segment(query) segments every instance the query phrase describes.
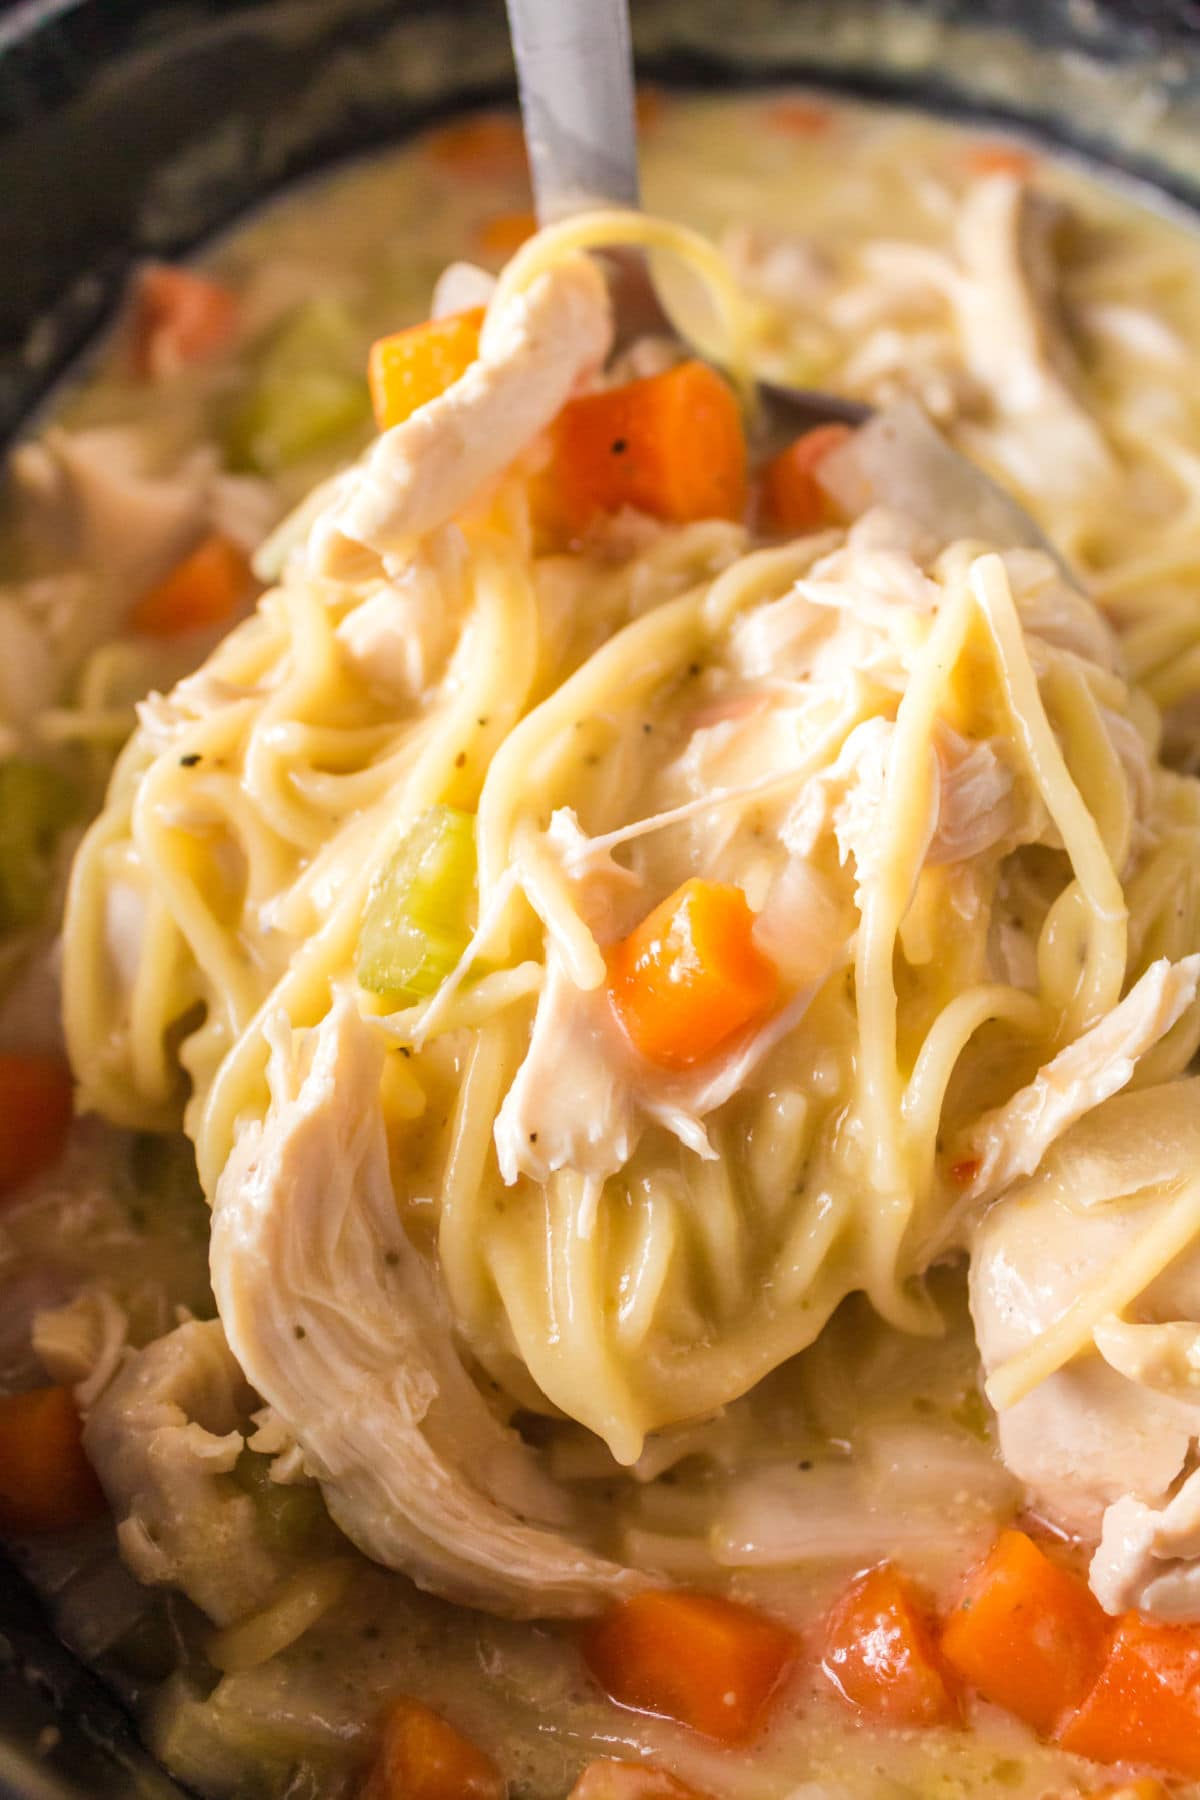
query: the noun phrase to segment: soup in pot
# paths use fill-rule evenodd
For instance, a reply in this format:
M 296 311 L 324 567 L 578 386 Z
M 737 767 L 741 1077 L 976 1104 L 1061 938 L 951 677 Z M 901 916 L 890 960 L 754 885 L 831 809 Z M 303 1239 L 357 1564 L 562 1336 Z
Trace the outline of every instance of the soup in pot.
M 1032 146 L 903 112 L 787 93 L 643 97 L 646 216 L 598 212 L 537 233 L 516 120 L 479 112 L 281 199 L 190 266 L 139 269 L 114 337 L 11 455 L 0 607 L 0 1528 L 69 1639 L 128 1699 L 156 1756 L 197 1795 L 395 1800 L 812 1800 L 1200 1793 L 1200 1159 L 1193 1068 L 1200 1030 L 1200 247 L 1187 224 Z M 600 249 L 646 246 L 681 332 L 614 348 Z M 758 381 L 828 389 L 873 410 L 778 442 L 765 430 Z

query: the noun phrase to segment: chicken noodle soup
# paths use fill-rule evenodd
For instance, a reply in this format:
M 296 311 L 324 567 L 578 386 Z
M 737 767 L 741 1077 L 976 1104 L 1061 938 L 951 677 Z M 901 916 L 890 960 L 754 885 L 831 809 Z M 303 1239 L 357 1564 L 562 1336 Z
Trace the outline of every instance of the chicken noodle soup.
M 0 1521 L 69 1636 L 128 1697 L 165 1766 L 201 1795 L 526 1796 L 526 1800 L 1155 1793 L 1200 1779 L 1200 1566 L 1195 1553 L 1200 1177 L 1192 1064 L 1200 1039 L 1199 780 L 1200 250 L 1183 227 L 1028 148 L 905 114 L 784 95 L 660 99 L 646 112 L 647 218 L 604 213 L 534 234 L 515 122 L 479 114 L 277 204 L 191 270 L 145 269 L 102 361 L 12 458 L 0 726 L 0 1177 L 4 1284 Z M 592 248 L 635 241 L 656 250 L 692 345 L 645 339 L 613 356 L 609 299 Z M 753 404 L 756 377 L 836 388 L 876 407 L 872 422 L 767 444 Z

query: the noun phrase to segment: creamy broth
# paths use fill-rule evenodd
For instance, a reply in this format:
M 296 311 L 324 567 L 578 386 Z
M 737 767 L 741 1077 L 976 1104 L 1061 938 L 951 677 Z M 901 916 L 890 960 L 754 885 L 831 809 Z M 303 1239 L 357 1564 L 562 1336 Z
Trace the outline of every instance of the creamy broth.
M 824 1072 L 780 1065 L 775 1085 L 732 1096 L 713 1135 L 723 1157 L 692 1175 L 708 1209 L 671 1318 L 681 1353 L 667 1366 L 620 1326 L 618 1268 L 636 1259 L 615 1225 L 604 1339 L 633 1397 L 626 1414 L 605 1405 L 588 1369 L 556 1380 L 554 1317 L 530 1308 L 543 1357 L 517 1353 L 501 1269 L 530 1284 L 501 1223 L 477 1226 L 494 1254 L 479 1291 L 471 1241 L 453 1278 L 454 1323 L 483 1379 L 520 1395 L 519 1423 L 553 1478 L 570 1485 L 575 1519 L 594 1553 L 733 1595 L 795 1625 L 801 1648 L 763 1734 L 739 1750 L 611 1703 L 586 1670 L 574 1624 L 501 1619 L 427 1595 L 341 1538 L 311 1486 L 289 1513 L 266 1488 L 266 1448 L 243 1451 L 225 1479 L 260 1510 L 281 1583 L 325 1570 L 331 1597 L 303 1633 L 239 1640 L 237 1614 L 212 1620 L 181 1594 L 140 1585 L 119 1566 L 107 1521 L 58 1538 L 19 1536 L 14 1549 L 51 1598 L 62 1629 L 132 1698 L 150 1745 L 179 1779 L 205 1796 L 336 1796 L 355 1792 L 383 1706 L 398 1691 L 426 1700 L 496 1759 L 516 1800 L 560 1800 L 595 1756 L 652 1757 L 714 1800 L 1077 1795 L 1110 1785 L 1114 1772 L 1045 1744 L 1014 1717 L 967 1694 L 962 1725 L 901 1729 L 873 1725 L 844 1702 L 821 1667 L 823 1619 L 851 1574 L 890 1556 L 942 1613 L 1002 1527 L 1027 1516 L 1027 1492 L 999 1461 L 958 1259 L 932 1273 L 928 1301 L 895 1329 L 834 1274 L 812 1328 L 710 1375 L 711 1339 L 735 1324 L 750 1337 L 786 1272 L 776 1236 L 760 1261 L 739 1205 L 808 1168 L 787 1133 L 794 1089 L 819 1116 Z M 1164 758 L 1179 771 L 1196 767 L 1200 644 L 1200 248 L 1186 226 L 1036 149 L 918 116 L 791 94 L 718 97 L 650 95 L 644 109 L 646 206 L 720 243 L 749 297 L 753 366 L 763 378 L 837 388 L 880 405 L 907 393 L 1027 505 L 1121 634 L 1125 677 L 1164 712 Z M 287 195 L 214 248 L 199 265 L 237 296 L 241 326 L 229 345 L 165 380 L 133 374 L 124 332 L 60 405 L 38 439 L 15 455 L 6 600 L 43 630 L 41 680 L 0 696 L 0 752 L 46 760 L 77 796 L 47 867 L 43 905 L 15 918 L 4 948 L 0 1049 L 53 1048 L 57 927 L 68 861 L 145 693 L 166 690 L 215 650 L 227 620 L 177 637 L 127 629 L 128 609 L 173 558 L 172 503 L 188 531 L 217 528 L 246 551 L 369 441 L 369 412 L 356 384 L 374 338 L 429 316 L 431 291 L 446 265 L 466 258 L 496 273 L 526 233 L 527 183 L 510 131 L 449 128 Z M 95 1026 L 109 1048 L 82 1072 L 87 1099 L 110 1118 L 78 1121 L 63 1163 L 35 1175 L 0 1221 L 3 1384 L 16 1389 L 91 1372 L 107 1294 L 128 1311 L 128 1343 L 149 1344 L 186 1313 L 209 1320 L 206 1208 L 176 1128 L 182 1095 L 171 1064 L 148 1069 Z M 961 311 L 962 216 L 974 187 L 999 171 L 1065 207 L 1053 228 L 1079 413 L 1067 422 L 1071 456 L 1092 424 L 1121 459 L 1120 493 L 1027 457 L 1028 435 L 1050 429 L 1040 396 L 999 421 L 979 402 L 980 367 L 1032 322 Z M 393 1183 L 410 1237 L 448 1259 L 438 1186 L 469 1046 L 449 1032 L 396 1077 L 389 1143 Z M 698 705 L 665 681 L 613 780 L 655 812 L 687 799 L 672 773 L 698 717 L 745 698 L 713 650 Z M 562 616 L 545 625 L 538 697 L 618 629 L 679 597 L 678 570 L 631 591 L 562 582 Z M 335 428 L 293 438 L 262 396 L 264 348 L 301 315 L 303 335 L 275 377 L 285 387 L 336 369 L 319 398 Z M 610 825 L 601 756 L 620 737 L 613 710 L 597 721 L 555 800 Z M 228 1144 L 201 1109 L 226 1041 L 184 1054 L 198 1097 L 188 1115 L 210 1197 Z M 1039 1058 L 985 1032 L 970 1077 L 989 1106 L 1035 1075 Z M 102 556 L 96 518 L 121 506 L 160 535 L 144 567 Z M 280 973 L 277 915 L 245 954 L 246 1017 Z M 1183 923 L 1151 918 L 1130 975 L 1198 947 Z M 900 994 L 902 1055 L 911 1071 L 933 998 L 917 976 Z M 693 581 L 725 568 L 716 538 L 677 554 Z M 687 851 L 647 851 L 660 892 L 688 875 Z M 63 478 L 54 432 L 80 435 L 94 466 Z M 1143 703 L 1112 676 L 1111 708 L 1148 736 Z M 1191 1056 L 1181 1030 L 1151 1078 L 1176 1078 Z M 72 1334 L 33 1319 L 88 1294 Z M 629 1179 L 657 1179 L 667 1154 L 654 1137 Z M 27 654 L 19 623 L 0 614 L 6 658 Z M 1181 800 L 1174 854 L 1187 854 L 1196 815 Z M 244 665 L 213 665 L 233 685 L 265 650 L 248 637 Z M 136 442 L 125 495 L 101 494 Z M 900 1312 L 921 1269 L 895 1273 Z M 373 695 L 367 729 L 383 731 L 386 704 Z M 108 952 L 137 961 L 138 919 L 130 942 Z M 967 368 L 963 329 L 985 347 Z M 74 558 L 57 548 L 67 527 L 79 535 Z M 321 923 L 320 894 L 295 938 Z M 428 1105 L 405 1086 L 427 1071 Z M 729 877 L 754 890 L 750 859 Z M 678 1434 L 656 1472 L 655 1445 Z

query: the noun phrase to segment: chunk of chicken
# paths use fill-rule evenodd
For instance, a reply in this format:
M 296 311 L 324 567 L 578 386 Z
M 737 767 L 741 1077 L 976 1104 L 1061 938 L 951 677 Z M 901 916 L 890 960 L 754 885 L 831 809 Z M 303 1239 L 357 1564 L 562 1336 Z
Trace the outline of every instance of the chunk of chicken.
M 448 265 L 440 274 L 435 284 L 431 302 L 431 317 L 440 318 L 490 304 L 497 285 L 495 276 L 478 266 L 466 261 L 457 261 Z
M 187 1322 L 131 1356 L 86 1415 L 83 1443 L 113 1508 L 122 1558 L 141 1582 L 180 1588 L 218 1625 L 228 1624 L 263 1603 L 281 1575 L 281 1566 L 260 1539 L 253 1500 L 228 1479 L 244 1447 L 244 1435 L 255 1399 L 228 1346 L 219 1322 Z
M 933 739 L 929 812 L 924 831 L 924 862 L 943 865 L 975 858 L 1002 844 L 1010 848 L 1020 837 L 1013 773 L 989 741 L 967 739 L 940 723 Z M 811 856 L 823 834 L 832 830 L 842 864 L 854 862 L 860 882 L 868 877 L 882 837 L 878 828 L 895 725 L 877 715 L 853 729 L 831 766 L 809 782 L 785 819 L 781 834 L 794 855 Z
M 1013 773 L 992 740 L 968 740 L 947 726 L 940 727 L 934 742 L 939 771 L 939 799 L 936 824 L 929 846 L 928 859 L 931 864 L 958 864 L 978 857 L 1002 842 L 1010 847 L 1017 820 Z
M 1063 1529 L 1096 1538 L 1105 1507 L 1131 1490 L 1149 1500 L 1162 1498 L 1183 1468 L 1192 1425 L 1174 1400 L 1142 1389 L 1095 1354 L 1071 1360 L 997 1417 L 1003 1461 L 1028 1488 L 1035 1506 Z M 990 1374 L 1061 1316 L 1090 1281 L 1120 1258 L 1145 1226 L 1138 1211 L 1113 1205 L 1086 1211 L 1043 1187 L 1017 1187 L 988 1213 L 974 1236 L 971 1257 L 971 1308 L 984 1368 Z
M 1126 1085 L 1143 1055 L 1160 1041 L 1195 1000 L 1200 976 L 1200 953 L 1171 964 L 1165 958 L 1153 963 L 1114 1009 L 1044 1066 L 1033 1080 L 1001 1106 L 982 1116 L 967 1136 L 963 1155 L 978 1158 L 979 1168 L 969 1190 L 969 1198 L 997 1194 L 1017 1178 L 1032 1174 L 1055 1139 L 1074 1123 Z
M 999 418 L 1020 421 L 1021 430 L 993 443 L 1022 485 L 1031 491 L 1068 494 L 1090 483 L 1111 480 L 1116 466 L 1100 429 L 1078 396 L 1079 368 L 1062 313 L 1054 248 L 1062 210 L 1012 175 L 998 173 L 974 184 L 959 219 L 958 247 L 963 274 L 953 290 L 967 368 L 992 396 Z
M 1190 1476 L 1200 1425 L 1200 1247 L 1192 1244 L 1151 1280 L 1128 1308 L 1137 1318 L 1104 1317 L 1093 1329 L 1089 1346 L 998 1416 L 1003 1461 L 1027 1486 L 1033 1505 L 1060 1527 L 1100 1543 L 1090 1572 L 1094 1591 L 1111 1612 L 1135 1605 L 1168 1617 L 1200 1617 L 1200 1488 Z M 975 1233 L 971 1255 L 971 1307 L 985 1371 L 993 1372 L 1066 1314 L 1081 1295 L 1122 1266 L 1175 1197 L 1168 1187 L 1195 1176 L 1197 1080 L 1119 1095 L 1072 1129 L 1055 1148 L 1035 1177 L 1015 1187 L 989 1211 Z
M 184 554 L 203 526 L 206 477 L 210 472 L 209 459 L 198 460 L 179 476 L 163 477 L 147 472 L 143 438 L 130 427 L 96 427 L 72 433 L 57 428 L 47 431 L 43 438 L 19 447 L 11 458 L 10 477 L 32 560 L 48 556 L 58 568 L 64 563 L 98 567 L 115 576 L 154 578 L 174 557 Z
M 460 619 L 463 594 L 461 536 L 456 530 L 446 530 L 431 540 L 427 552 L 416 557 L 390 581 L 379 585 L 341 619 L 336 634 L 343 655 L 361 679 L 366 680 L 387 700 L 418 698 L 441 675 L 453 647 Z
M 958 253 L 968 281 L 960 296 L 959 313 L 968 361 L 985 383 L 999 395 L 1006 409 L 1021 411 L 1037 407 L 1080 378 L 1078 360 L 1064 321 L 1058 286 L 1055 241 L 1064 216 L 1060 204 L 1032 190 L 1019 176 L 1001 172 L 977 180 L 970 190 L 958 220 Z
M 1132 1609 L 1173 1620 L 1200 1619 L 1200 1472 L 1193 1472 L 1165 1505 L 1153 1506 L 1129 1493 L 1112 1504 L 1105 1513 L 1100 1541 L 1089 1571 L 1090 1584 L 1106 1610 L 1115 1614 Z M 1196 1424 L 1200 1427 L 1200 1405 Z
M 50 571 L 12 591 L 65 666 L 122 628 L 130 605 L 194 546 L 206 529 L 216 528 L 249 552 L 274 522 L 279 505 L 266 482 L 222 472 L 212 449 L 197 449 L 168 473 L 159 472 L 152 459 L 152 439 L 133 426 L 116 425 L 69 432 L 56 428 L 13 451 L 9 474 L 24 550 L 30 569 Z
M 561 262 L 536 279 L 528 290 L 488 316 L 481 336 L 479 357 L 451 387 L 400 424 L 384 432 L 313 531 L 310 553 L 315 571 L 337 577 L 363 568 L 364 550 L 379 559 L 404 553 L 420 538 L 463 511 L 551 422 L 576 387 L 601 369 L 611 343 L 611 321 L 606 287 L 596 266 L 583 256 Z
M 316 1031 L 275 1044 L 270 1067 L 271 1103 L 265 1120 L 245 1127 L 217 1187 L 211 1250 L 213 1285 L 230 1344 L 255 1387 L 294 1436 L 336 1522 L 371 1558 L 409 1572 L 418 1584 L 458 1601 L 514 1616 L 585 1615 L 639 1584 L 641 1578 L 573 1543 L 555 1527 L 567 1522 L 566 1498 L 541 1471 L 532 1452 L 492 1415 L 456 1350 L 445 1304 L 433 1276 L 409 1240 L 396 1210 L 378 1094 L 383 1055 L 381 1039 L 344 995 Z
M 496 1117 L 494 1136 L 500 1170 L 505 1183 L 514 1183 L 522 1173 L 540 1182 L 562 1167 L 600 1178 L 622 1167 L 629 1160 L 635 1137 L 635 1111 L 628 1063 L 604 988 L 585 991 L 575 986 L 554 947 L 547 948 L 547 971 L 528 1051 Z

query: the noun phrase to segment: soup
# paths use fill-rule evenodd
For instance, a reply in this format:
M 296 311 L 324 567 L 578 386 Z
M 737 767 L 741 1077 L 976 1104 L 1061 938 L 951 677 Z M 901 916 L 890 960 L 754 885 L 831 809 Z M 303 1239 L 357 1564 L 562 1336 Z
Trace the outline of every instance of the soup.
M 1190 1068 L 1198 1045 L 1200 252 L 1185 226 L 1032 148 L 907 114 L 784 94 L 644 99 L 647 222 L 603 214 L 535 235 L 515 122 L 481 113 L 277 202 L 189 270 L 142 270 L 114 339 L 12 458 L 0 610 L 3 1316 L 0 1521 L 68 1637 L 128 1698 L 164 1765 L 201 1795 L 629 1797 L 1061 1796 L 1200 1777 L 1200 1604 L 1194 1542 L 1199 1188 Z M 694 348 L 646 337 L 613 356 L 608 298 L 590 247 L 647 241 Z M 756 422 L 753 377 L 838 391 L 877 408 L 873 421 L 768 444 Z

